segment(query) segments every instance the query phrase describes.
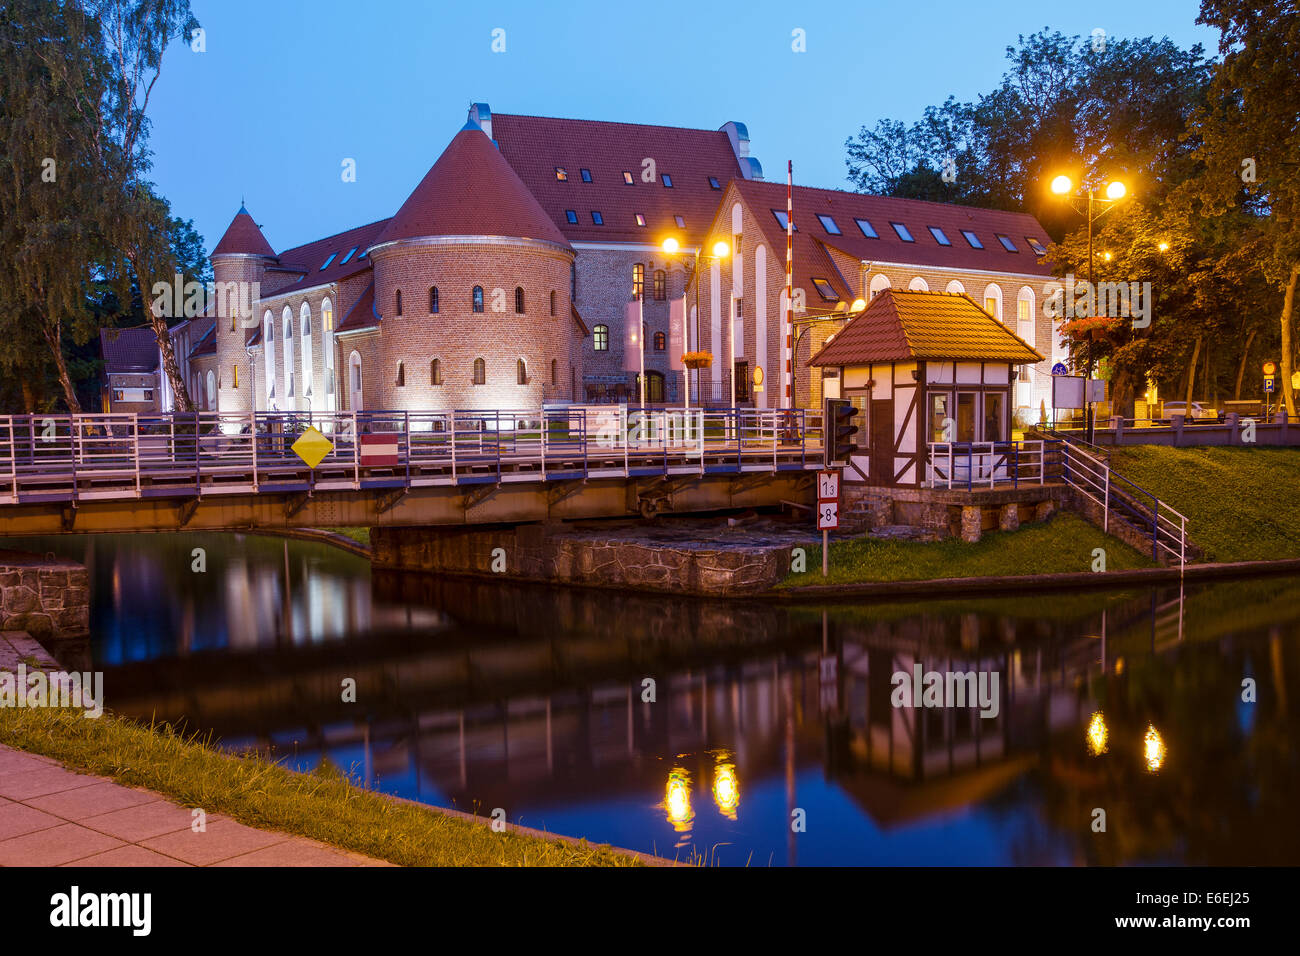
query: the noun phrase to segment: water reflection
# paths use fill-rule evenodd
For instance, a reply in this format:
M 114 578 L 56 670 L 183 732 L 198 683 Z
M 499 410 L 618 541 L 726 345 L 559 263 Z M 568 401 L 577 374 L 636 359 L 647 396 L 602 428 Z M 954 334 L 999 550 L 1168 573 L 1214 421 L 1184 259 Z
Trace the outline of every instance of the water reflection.
M 122 543 L 65 539 L 35 549 L 75 548 L 95 561 L 95 635 L 85 653 L 105 669 L 110 708 L 212 730 L 233 748 L 255 747 L 306 770 L 327 758 L 367 785 L 416 799 L 485 812 L 499 806 L 516 822 L 628 847 L 731 864 L 1300 863 L 1291 808 L 1300 792 L 1293 696 L 1300 579 L 1277 577 L 1197 589 L 811 608 L 673 600 L 370 572 L 364 562 L 320 546 L 258 538 L 136 536 Z M 921 672 L 997 671 L 1002 695 L 997 717 L 981 718 L 976 709 L 893 707 L 891 675 Z M 189 573 L 190 549 L 209 546 L 208 576 Z M 1091 833 L 1091 808 L 1108 808 L 1108 840 Z M 342 678 L 357 680 L 358 704 L 340 701 Z M 645 678 L 655 680 L 655 702 L 641 699 Z M 1259 699 L 1242 700 L 1247 677 Z

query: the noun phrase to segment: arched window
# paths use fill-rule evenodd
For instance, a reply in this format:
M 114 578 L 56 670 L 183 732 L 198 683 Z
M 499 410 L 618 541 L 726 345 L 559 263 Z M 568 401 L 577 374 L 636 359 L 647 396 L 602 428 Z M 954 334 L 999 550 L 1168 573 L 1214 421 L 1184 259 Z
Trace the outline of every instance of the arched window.
M 558 363 L 556 359 L 551 359 L 550 381 L 551 385 L 554 386 L 558 384 Z
M 644 295 L 645 265 L 638 263 L 633 265 L 633 298 L 639 299 Z
M 442 384 L 442 379 L 440 363 L 439 359 L 435 358 L 430 361 L 430 385 L 437 386 Z
M 282 317 L 284 346 L 283 365 L 283 370 L 285 385 L 285 397 L 292 409 L 292 401 L 295 395 L 293 334 L 293 317 L 291 308 L 286 305 L 283 310 Z
M 522 287 L 516 287 L 515 292 L 515 312 L 522 315 L 525 311 L 525 302 L 524 291 Z
M 271 311 L 267 310 L 264 314 L 263 331 L 263 341 L 266 387 L 266 402 L 267 408 L 274 408 L 276 372 L 275 361 L 275 325 Z
M 429 310 L 430 314 L 435 314 L 439 313 L 439 289 L 435 286 L 430 288 L 429 293 Z
M 556 315 L 557 301 L 557 294 L 553 289 L 549 295 L 549 309 L 551 317 Z
M 299 323 L 302 353 L 303 387 L 303 394 L 309 400 L 313 398 L 314 368 L 312 345 L 311 312 L 308 303 L 304 302 L 301 307 Z
M 524 360 L 521 357 L 517 362 L 517 384 L 522 385 L 527 385 L 528 383 L 526 364 Z
M 924 291 L 928 292 L 929 288 L 928 284 L 924 278 L 917 276 L 911 280 L 908 287 L 910 291 Z
M 325 386 L 326 392 L 325 411 L 335 411 L 337 404 L 335 373 L 335 360 L 334 324 L 332 304 L 328 298 L 322 302 L 322 324 L 323 338 L 322 347 L 325 370 Z
M 964 295 L 965 291 L 964 285 L 959 280 L 952 280 L 947 284 L 946 291 L 951 294 Z
M 602 324 L 594 327 L 593 332 L 593 345 L 595 351 L 607 351 L 609 347 L 609 330 L 608 326 Z
M 655 270 L 654 277 L 653 295 L 655 300 L 661 301 L 666 299 L 666 274 L 664 270 Z
M 397 364 L 395 387 L 404 387 L 405 383 L 405 375 L 404 362 L 400 360 Z
M 482 385 L 486 383 L 486 371 L 485 360 L 482 358 L 477 358 L 473 364 L 473 384 L 478 385 Z
M 472 293 L 472 309 L 474 313 L 482 313 L 484 310 L 483 290 L 481 286 L 474 286 Z
M 1034 321 L 1035 303 L 1035 294 L 1032 288 L 1024 286 L 1018 291 L 1017 306 L 1017 334 L 1032 347 L 1035 342 L 1035 325 Z
M 665 332 L 659 331 L 654 333 L 653 340 L 654 350 L 657 351 L 662 352 L 666 350 L 667 338 Z
M 349 374 L 349 406 L 351 410 L 358 411 L 364 409 L 362 362 L 359 352 L 355 350 L 350 353 L 348 362 Z
M 403 313 L 402 306 L 402 295 L 400 289 L 395 291 L 395 315 L 400 317 Z
M 869 288 L 869 300 L 873 298 L 880 292 L 891 287 L 890 279 L 885 274 L 876 274 L 871 280 Z
M 1001 322 L 1003 318 L 1002 313 L 1002 292 L 999 286 L 994 283 L 989 283 L 985 289 L 983 304 L 985 311 Z
M 206 407 L 208 411 L 213 411 L 217 410 L 216 377 L 214 371 L 208 370 L 206 377 Z

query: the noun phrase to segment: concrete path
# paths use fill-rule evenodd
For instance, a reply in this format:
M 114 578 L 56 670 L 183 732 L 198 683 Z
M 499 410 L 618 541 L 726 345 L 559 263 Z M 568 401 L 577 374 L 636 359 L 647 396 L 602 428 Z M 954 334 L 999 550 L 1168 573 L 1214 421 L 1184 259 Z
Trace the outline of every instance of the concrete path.
M 251 828 L 219 814 L 207 813 L 204 831 L 195 833 L 193 812 L 150 791 L 122 786 L 105 778 L 75 773 L 52 759 L 0 746 L 0 866 L 150 867 L 155 866 L 387 866 L 392 865 L 298 836 Z

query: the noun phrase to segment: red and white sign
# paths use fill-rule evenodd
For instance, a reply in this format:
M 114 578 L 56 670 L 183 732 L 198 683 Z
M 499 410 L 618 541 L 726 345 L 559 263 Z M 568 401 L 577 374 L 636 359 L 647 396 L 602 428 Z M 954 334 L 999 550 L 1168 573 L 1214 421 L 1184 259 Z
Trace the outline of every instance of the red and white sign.
M 838 513 L 839 503 L 835 501 L 820 501 L 817 507 L 818 530 L 838 530 Z
M 399 464 L 399 449 L 401 436 L 396 433 L 382 433 L 378 434 L 362 434 L 360 438 L 359 461 L 362 466 L 393 466 Z
M 818 472 L 818 501 L 838 501 L 839 495 L 840 472 L 836 470 L 826 470 Z

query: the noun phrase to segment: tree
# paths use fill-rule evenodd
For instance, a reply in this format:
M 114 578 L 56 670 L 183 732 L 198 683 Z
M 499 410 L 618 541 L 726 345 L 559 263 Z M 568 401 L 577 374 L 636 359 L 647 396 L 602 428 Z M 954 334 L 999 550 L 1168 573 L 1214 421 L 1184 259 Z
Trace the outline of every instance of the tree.
M 1278 321 L 1282 388 L 1287 414 L 1296 416 L 1296 404 L 1290 384 L 1295 364 L 1293 329 L 1297 289 L 1300 284 L 1300 128 L 1300 86 L 1295 79 L 1300 68 L 1300 16 L 1286 0 L 1203 0 L 1199 22 L 1219 29 L 1222 60 L 1214 72 L 1208 103 L 1198 116 L 1201 138 L 1196 157 L 1207 165 L 1197 197 L 1206 216 L 1220 216 L 1236 208 L 1257 219 L 1260 230 L 1258 270 L 1283 294 Z

